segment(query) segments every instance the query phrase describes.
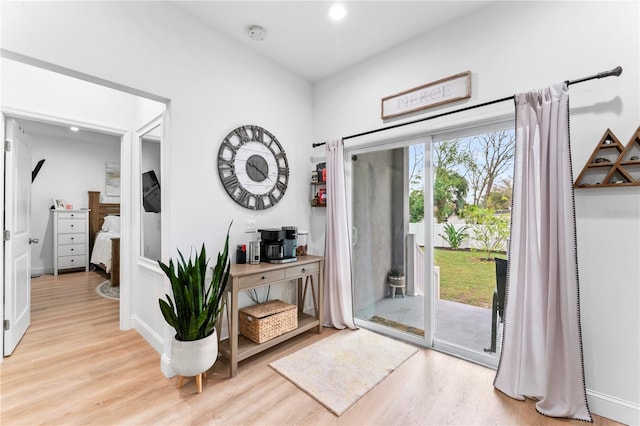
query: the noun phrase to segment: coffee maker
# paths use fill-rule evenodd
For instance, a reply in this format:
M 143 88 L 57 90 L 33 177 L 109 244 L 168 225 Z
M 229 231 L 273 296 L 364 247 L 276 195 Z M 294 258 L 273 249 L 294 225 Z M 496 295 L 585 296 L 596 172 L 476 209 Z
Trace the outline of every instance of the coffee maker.
M 259 230 L 261 237 L 260 248 L 261 260 L 270 263 L 284 263 L 295 262 L 297 259 L 296 255 L 297 241 L 297 227 L 291 226 L 284 226 L 280 229 L 276 228 L 264 229 Z

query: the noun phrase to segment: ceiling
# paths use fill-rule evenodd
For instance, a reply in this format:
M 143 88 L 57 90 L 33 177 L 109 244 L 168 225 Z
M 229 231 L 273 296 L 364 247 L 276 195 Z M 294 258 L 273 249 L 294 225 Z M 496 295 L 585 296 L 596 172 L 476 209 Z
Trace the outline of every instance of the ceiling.
M 328 19 L 328 9 L 336 1 L 239 1 L 206 1 L 173 1 L 169 3 L 212 29 L 234 40 L 253 51 L 277 63 L 310 82 L 314 82 L 376 55 L 401 43 L 461 17 L 489 4 L 493 0 L 463 1 L 370 1 L 360 0 L 339 2 L 347 7 L 347 17 L 338 23 Z M 87 131 L 71 132 L 68 127 L 25 120 L 18 120 L 28 133 L 96 143 L 119 143 L 120 139 L 113 136 Z M 263 41 L 254 41 L 249 37 L 248 30 L 251 25 L 259 25 L 267 31 Z
M 211 28 L 233 39 L 253 51 L 270 59 L 309 81 L 314 82 L 380 53 L 396 45 L 461 17 L 487 5 L 491 1 L 342 1 L 348 10 L 346 18 L 336 23 L 328 18 L 328 7 L 337 2 L 327 1 L 175 1 L 170 3 Z M 259 25 L 267 31 L 263 41 L 253 41 L 248 34 L 248 28 L 253 25 Z
M 60 125 L 24 119 L 16 119 L 19 125 L 24 129 L 27 134 L 48 138 L 54 138 L 101 144 L 108 143 L 119 144 L 121 141 L 120 137 L 105 134 L 81 129 L 76 132 L 70 130 L 69 126 Z

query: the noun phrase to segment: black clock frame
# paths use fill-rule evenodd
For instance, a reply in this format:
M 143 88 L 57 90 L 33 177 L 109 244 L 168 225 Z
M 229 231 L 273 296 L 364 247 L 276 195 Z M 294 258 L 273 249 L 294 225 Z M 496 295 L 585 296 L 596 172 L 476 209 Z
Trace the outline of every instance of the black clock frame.
M 223 140 L 218 152 L 218 173 L 225 190 L 234 201 L 243 207 L 253 210 L 263 210 L 275 206 L 283 197 L 288 186 L 289 174 L 289 166 L 285 151 L 280 143 L 272 133 L 257 125 L 243 125 L 231 131 Z M 264 194 L 257 194 L 244 187 L 238 178 L 235 163 L 236 155 L 241 147 L 250 142 L 259 142 L 269 149 L 275 160 L 278 168 L 277 177 L 272 187 Z M 269 172 L 269 163 L 258 153 L 249 157 L 245 166 L 246 175 L 254 182 L 259 183 L 266 181 Z

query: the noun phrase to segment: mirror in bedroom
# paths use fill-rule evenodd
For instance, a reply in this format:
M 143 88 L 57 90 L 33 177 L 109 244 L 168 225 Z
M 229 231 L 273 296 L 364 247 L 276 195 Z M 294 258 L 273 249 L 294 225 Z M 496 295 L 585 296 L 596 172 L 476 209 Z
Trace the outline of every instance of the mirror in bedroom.
M 162 125 L 159 120 L 157 125 L 140 136 L 140 167 L 142 179 L 141 184 L 141 212 L 140 216 L 141 224 L 140 228 L 141 234 L 141 256 L 150 260 L 157 261 L 161 256 L 161 155 Z

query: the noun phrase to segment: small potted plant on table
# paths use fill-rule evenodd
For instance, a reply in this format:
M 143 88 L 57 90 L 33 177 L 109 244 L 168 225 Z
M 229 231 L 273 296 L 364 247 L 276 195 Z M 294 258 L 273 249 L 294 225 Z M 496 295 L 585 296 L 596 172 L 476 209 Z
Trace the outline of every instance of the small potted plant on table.
M 230 263 L 228 257 L 228 249 L 230 224 L 227 234 L 223 252 L 218 254 L 217 262 L 213 270 L 211 281 L 207 283 L 205 279 L 208 263 L 204 243 L 199 254 L 196 249 L 195 258 L 186 261 L 180 251 L 176 267 L 171 259 L 167 265 L 158 260 L 159 265 L 170 281 L 174 300 L 166 294 L 166 300 L 158 299 L 162 314 L 167 323 L 175 329 L 176 333 L 172 342 L 171 365 L 179 376 L 177 388 L 181 387 L 185 377 L 195 376 L 198 393 L 202 393 L 202 375 L 216 362 L 218 351 L 218 336 L 216 330 L 216 322 L 223 304 L 224 295 L 229 275 Z

